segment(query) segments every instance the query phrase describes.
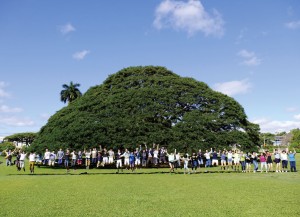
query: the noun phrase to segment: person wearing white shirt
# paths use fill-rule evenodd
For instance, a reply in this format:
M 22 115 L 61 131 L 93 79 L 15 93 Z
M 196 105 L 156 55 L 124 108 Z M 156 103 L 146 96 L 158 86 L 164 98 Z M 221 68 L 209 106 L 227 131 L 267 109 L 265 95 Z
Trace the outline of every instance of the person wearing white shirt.
M 30 171 L 32 175 L 34 173 L 34 169 L 35 161 L 36 154 L 33 152 L 31 152 L 29 156 Z
M 22 169 L 23 168 L 24 173 L 25 171 L 25 162 L 26 154 L 23 150 L 20 155 L 20 168 Z

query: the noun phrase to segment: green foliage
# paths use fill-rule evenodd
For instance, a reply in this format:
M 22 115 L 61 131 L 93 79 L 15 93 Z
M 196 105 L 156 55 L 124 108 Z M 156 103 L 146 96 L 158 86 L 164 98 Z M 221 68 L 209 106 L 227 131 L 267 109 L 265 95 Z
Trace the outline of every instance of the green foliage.
M 17 133 L 6 137 L 3 139 L 11 142 L 17 141 L 15 142 L 23 142 L 27 144 L 25 145 L 28 145 L 32 143 L 36 137 L 37 135 L 37 133 L 30 132 L 27 132 L 23 133 Z
M 90 88 L 83 96 L 58 112 L 50 118 L 47 124 L 41 130 L 32 147 L 39 150 L 47 148 L 54 149 L 69 147 L 76 149 L 86 147 L 98 146 L 100 144 L 109 147 L 125 146 L 131 148 L 144 143 L 150 144 L 155 143 L 172 148 L 176 146 L 178 150 L 187 150 L 212 147 L 221 148 L 238 143 L 246 150 L 259 144 L 259 126 L 249 122 L 241 105 L 232 98 L 211 89 L 204 83 L 190 78 L 184 78 L 177 75 L 163 67 L 145 66 L 147 67 L 132 67 L 126 68 L 108 77 L 105 82 L 101 85 Z
M 5 150 L 14 150 L 15 148 L 14 144 L 11 142 L 2 142 L 4 143 L 0 143 L 0 152 L 3 152 Z M 6 154 L 2 153 L 3 156 Z
M 61 86 L 64 88 L 61 92 L 60 94 L 61 98 L 61 101 L 65 103 L 67 102 L 71 102 L 75 100 L 80 97 L 81 97 L 82 94 L 78 88 L 81 85 L 77 83 L 73 84 L 73 83 L 71 80 L 70 85 L 64 84 Z

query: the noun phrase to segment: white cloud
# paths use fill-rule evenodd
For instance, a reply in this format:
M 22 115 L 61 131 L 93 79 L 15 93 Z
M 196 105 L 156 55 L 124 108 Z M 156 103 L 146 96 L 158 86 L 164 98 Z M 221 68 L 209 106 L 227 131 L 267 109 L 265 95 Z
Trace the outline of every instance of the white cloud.
M 8 84 L 6 82 L 0 81 L 0 98 L 6 98 L 10 96 L 10 94 L 9 93 L 5 91 L 5 88 Z
M 294 117 L 296 120 L 300 120 L 300 114 L 296 114 L 298 115 L 294 115 Z
M 247 93 L 252 88 L 252 84 L 247 80 L 249 79 L 243 79 L 245 80 L 236 81 L 232 81 L 221 83 L 217 83 L 213 85 L 213 89 L 222 93 L 226 94 L 230 96 Z
M 64 35 L 65 35 L 76 30 L 74 26 L 70 23 L 68 23 L 62 26 L 59 27 L 61 28 L 59 28 L 61 33 Z
M 73 58 L 77 60 L 81 60 L 85 58 L 88 53 L 89 55 L 90 51 L 88 50 L 82 50 L 84 51 L 77 52 L 73 54 Z
M 286 111 L 289 112 L 294 112 L 298 111 L 298 108 L 296 107 L 290 107 L 286 108 Z
M 235 44 L 239 44 L 244 41 L 245 41 L 245 33 L 249 30 L 246 28 L 242 28 L 244 29 L 241 29 L 239 34 L 236 40 Z
M 11 117 L 1 117 L 0 115 L 0 124 L 2 124 L 12 126 L 21 127 L 26 126 L 30 126 L 34 125 L 34 121 L 33 121 L 28 118 Z
M 252 122 L 260 125 L 261 131 L 262 132 L 269 132 L 273 133 L 278 132 L 288 132 L 293 129 L 298 128 L 300 128 L 300 121 L 284 121 L 270 120 L 266 118 L 262 118 L 260 119 L 256 119 L 252 120 Z
M 153 23 L 154 27 L 158 29 L 171 28 L 177 30 L 182 30 L 187 32 L 190 37 L 197 32 L 202 32 L 206 35 L 212 35 L 220 37 L 224 34 L 224 27 L 223 29 L 224 22 L 221 15 L 218 11 L 214 9 L 212 14 L 207 13 L 200 0 L 188 0 L 187 2 L 183 1 L 165 0 L 160 3 L 156 9 L 155 14 L 155 19 Z
M 21 108 L 16 108 L 18 107 L 12 108 L 6 105 L 0 105 L 0 113 L 17 113 L 23 111 L 23 109 Z
M 250 52 L 244 49 L 242 50 L 241 50 L 236 54 L 239 56 L 242 58 L 243 58 L 242 64 L 249 66 L 256 66 L 261 64 L 261 59 L 258 58 L 254 52 Z
M 293 30 L 300 28 L 300 20 L 296 21 L 293 21 L 286 23 L 285 24 L 286 27 Z

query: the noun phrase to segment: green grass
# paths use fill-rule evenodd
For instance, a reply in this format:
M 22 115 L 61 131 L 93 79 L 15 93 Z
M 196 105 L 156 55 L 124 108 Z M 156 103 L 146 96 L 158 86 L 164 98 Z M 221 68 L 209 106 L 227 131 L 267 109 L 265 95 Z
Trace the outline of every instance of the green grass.
M 128 170 L 122 174 L 115 174 L 115 170 L 98 169 L 90 169 L 86 175 L 78 175 L 86 170 L 73 171 L 69 174 L 63 169 L 36 168 L 35 175 L 29 175 L 28 164 L 25 172 L 18 172 L 14 166 L 10 167 L 0 164 L 0 184 L 1 188 L 0 207 L 0 216 L 93 216 L 216 216 L 300 216 L 299 200 L 300 196 L 300 173 L 235 173 L 204 173 L 188 175 L 179 174 L 157 173 L 169 171 L 165 169 L 153 169 L 139 170 L 137 174 L 132 174 Z M 5 161 L 1 157 L 0 161 Z M 213 171 L 217 171 L 214 167 Z

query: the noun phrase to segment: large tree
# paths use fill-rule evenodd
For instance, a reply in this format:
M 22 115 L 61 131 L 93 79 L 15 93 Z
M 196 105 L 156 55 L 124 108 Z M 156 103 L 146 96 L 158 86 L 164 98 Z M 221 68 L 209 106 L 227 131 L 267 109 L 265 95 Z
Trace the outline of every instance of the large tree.
M 242 106 L 232 98 L 221 93 L 212 90 L 204 83 L 191 78 L 181 77 L 163 67 L 145 66 L 147 67 L 132 67 L 126 68 L 108 77 L 102 85 L 92 87 L 79 99 L 59 111 L 49 119 L 48 123 L 43 127 L 34 143 L 33 148 L 44 148 L 48 146 L 55 148 L 63 147 L 80 148 L 101 144 L 110 147 L 124 146 L 131 147 L 144 143 L 150 144 L 156 143 L 181 150 L 187 150 L 212 147 L 224 148 L 237 143 L 247 150 L 259 144 L 259 126 L 249 122 Z
M 60 93 L 60 97 L 62 102 L 65 102 L 63 103 L 69 102 L 69 103 L 82 96 L 82 94 L 78 88 L 81 85 L 77 83 L 75 83 L 75 84 L 71 81 L 69 85 L 65 84 L 62 85 L 63 89 L 64 88 Z

